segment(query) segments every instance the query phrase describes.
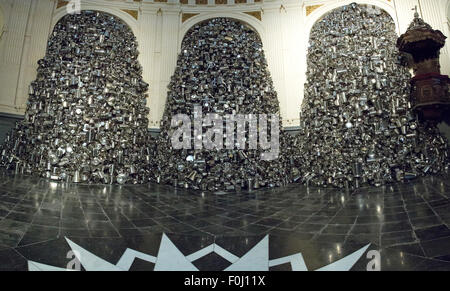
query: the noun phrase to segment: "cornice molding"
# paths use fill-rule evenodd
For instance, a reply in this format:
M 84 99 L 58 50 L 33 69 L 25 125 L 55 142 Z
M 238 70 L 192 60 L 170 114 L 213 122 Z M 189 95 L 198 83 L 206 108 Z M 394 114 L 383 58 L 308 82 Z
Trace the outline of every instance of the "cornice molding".
M 166 13 L 202 13 L 207 12 L 212 13 L 219 12 L 237 12 L 260 11 L 262 15 L 263 11 L 280 11 L 282 6 L 288 13 L 290 9 L 302 9 L 304 5 L 300 0 L 280 0 L 259 2 L 238 4 L 228 4 L 224 5 L 214 4 L 201 5 L 191 4 L 184 4 L 169 2 L 150 2 L 146 1 L 136 2 L 129 2 L 126 0 L 111 1 L 105 0 L 81 0 L 81 8 L 84 5 L 91 7 L 95 6 L 112 8 L 124 11 L 136 10 L 143 13 L 153 13 L 161 9 Z M 61 6 L 54 10 L 58 12 L 65 8 L 65 6 Z M 52 0 L 57 3 L 65 1 L 63 0 Z M 309 1 L 308 2 L 316 3 L 320 1 Z

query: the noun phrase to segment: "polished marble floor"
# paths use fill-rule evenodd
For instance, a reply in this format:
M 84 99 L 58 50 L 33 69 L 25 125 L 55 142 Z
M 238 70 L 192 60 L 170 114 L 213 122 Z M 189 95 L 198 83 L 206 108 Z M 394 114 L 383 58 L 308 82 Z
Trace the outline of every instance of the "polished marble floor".
M 240 265 L 240 271 L 251 265 L 260 265 L 269 270 L 317 270 L 363 250 L 349 268 L 353 270 L 366 270 L 368 263 L 367 252 L 374 250 L 380 252 L 381 270 L 450 270 L 450 174 L 418 179 L 406 184 L 394 184 L 379 188 L 368 187 L 350 191 L 331 189 L 309 188 L 295 183 L 284 188 L 235 193 L 204 193 L 182 190 L 157 184 L 116 186 L 61 184 L 29 176 L 16 176 L 0 172 L 0 270 L 31 270 L 30 262 L 35 262 L 35 269 L 45 269 L 45 265 L 64 269 L 69 261 L 67 254 L 74 246 L 91 257 L 89 262 L 81 261 L 83 269 L 95 269 L 93 261 L 98 260 L 110 267 L 129 270 L 154 270 L 177 266 L 160 259 L 167 253 L 185 258 L 187 265 L 179 269 L 224 270 L 251 256 L 254 261 L 266 256 L 265 260 Z M 128 257 L 130 252 L 140 254 Z M 127 268 L 121 268 L 128 259 Z

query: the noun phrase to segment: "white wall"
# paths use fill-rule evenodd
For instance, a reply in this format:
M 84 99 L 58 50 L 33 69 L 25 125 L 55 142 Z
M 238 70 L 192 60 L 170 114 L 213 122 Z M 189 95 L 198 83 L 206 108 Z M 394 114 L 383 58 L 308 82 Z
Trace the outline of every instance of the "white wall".
M 448 2 L 447 7 L 448 7 L 447 10 L 447 23 L 450 28 L 450 1 L 446 1 Z
M 259 33 L 264 45 L 265 51 L 273 81 L 278 94 L 284 126 L 298 126 L 300 107 L 303 97 L 303 90 L 305 79 L 307 46 L 310 29 L 315 22 L 332 9 L 353 2 L 377 5 L 387 11 L 393 18 L 400 33 L 405 32 L 413 17 L 413 7 L 420 4 L 423 18 L 435 28 L 443 31 L 445 35 L 450 35 L 447 19 L 450 15 L 450 0 L 304 0 L 267 0 L 263 3 L 235 4 L 230 0 L 228 5 L 180 5 L 178 0 L 168 0 L 168 3 L 155 3 L 151 0 L 139 2 L 128 0 L 81 0 L 81 9 L 93 9 L 107 12 L 119 17 L 129 25 L 139 41 L 140 61 L 144 69 L 143 74 L 144 80 L 149 83 L 150 128 L 158 128 L 163 113 L 169 80 L 174 71 L 183 36 L 192 25 L 209 18 L 223 16 L 232 17 L 246 22 Z M 59 0 L 0 0 L 0 16 L 3 10 L 4 20 L 4 33 L 0 40 L 0 112 L 16 114 L 23 114 L 26 106 L 28 84 L 36 77 L 37 61 L 45 55 L 46 44 L 48 36 L 56 22 L 67 13 L 65 7 L 56 8 Z M 450 48 L 448 44 L 442 51 L 442 72 L 450 75 Z M 183 13 L 192 13 L 199 14 L 183 22 L 181 21 Z M 261 11 L 261 21 L 245 12 Z M 322 5 L 307 16 L 307 6 Z M 134 18 L 124 10 L 138 10 L 138 19 Z
M 0 39 L 1 41 L 1 37 L 3 33 L 4 21 L 4 15 L 2 10 L 0 6 Z

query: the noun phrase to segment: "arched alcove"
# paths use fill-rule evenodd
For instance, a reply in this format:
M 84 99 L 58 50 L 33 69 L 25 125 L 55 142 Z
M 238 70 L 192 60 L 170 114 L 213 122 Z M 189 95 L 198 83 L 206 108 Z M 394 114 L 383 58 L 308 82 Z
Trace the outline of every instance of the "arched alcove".
M 181 44 L 187 32 L 194 26 L 199 23 L 206 21 L 210 19 L 223 17 L 224 18 L 228 18 L 236 20 L 245 24 L 252 28 L 259 36 L 262 42 L 264 43 L 264 29 L 260 22 L 254 17 L 244 13 L 230 12 L 217 12 L 215 13 L 202 13 L 191 18 L 184 22 L 181 27 L 179 37 L 178 44 L 178 48 L 181 48 Z
M 262 28 L 258 22 L 254 23 L 252 18 L 250 22 L 247 22 L 248 18 L 242 19 L 241 14 L 235 13 L 228 13 L 208 14 L 210 13 L 202 15 L 204 16 L 193 20 L 190 24 L 182 28 L 182 36 L 179 40 L 179 44 L 178 46 L 180 50 L 183 43 L 184 39 L 188 34 L 196 25 L 200 25 L 207 22 L 217 18 L 224 18 L 228 19 L 232 21 L 243 25 L 252 31 L 259 39 L 264 49 L 264 41 L 262 35 Z M 280 97 L 278 94 L 278 102 L 280 105 Z
M 387 12 L 391 17 L 395 25 L 397 35 L 400 35 L 397 16 L 396 15 L 396 11 L 394 5 L 388 2 L 379 0 L 343 0 L 325 4 L 315 10 L 307 17 L 305 25 L 304 45 L 303 52 L 303 65 L 302 67 L 303 75 L 306 79 L 307 61 L 307 53 L 309 45 L 311 31 L 314 25 L 335 9 L 353 3 L 368 5 L 372 5 Z M 303 94 L 301 100 L 303 103 Z
M 436 168 L 445 167 L 446 145 L 443 141 L 431 151 L 435 156 L 426 158 L 418 151 L 408 150 L 418 144 L 432 146 L 432 140 L 438 136 L 435 129 L 424 129 L 417 121 L 410 110 L 410 76 L 408 68 L 399 62 L 399 53 L 397 47 L 397 34 L 394 19 L 388 12 L 377 6 L 353 3 L 335 8 L 316 22 L 311 31 L 307 59 L 308 65 L 302 109 L 301 133 L 304 138 L 301 142 L 300 160 L 302 161 L 300 172 L 313 172 L 310 183 L 318 185 L 332 185 L 339 188 L 360 187 L 361 183 L 379 186 L 395 181 L 408 180 L 403 174 L 431 160 Z M 415 137 L 410 140 L 402 137 Z
M 308 67 L 308 63 L 307 65 L 309 47 L 311 39 L 311 33 L 314 27 L 319 24 L 319 22 L 325 18 L 339 8 L 355 3 L 359 5 L 367 5 L 367 7 L 373 7 L 382 11 L 386 13 L 391 19 L 393 24 L 395 24 L 395 33 L 399 34 L 398 21 L 396 21 L 395 13 L 395 9 L 389 5 L 385 3 L 381 2 L 377 0 L 364 0 L 360 1 L 339 1 L 336 3 L 326 4 L 317 9 L 311 14 L 307 24 L 305 34 L 307 38 L 305 41 L 304 57 L 304 66 L 305 78 Z M 375 5 L 374 3 L 378 3 L 380 5 Z
M 106 7 L 95 5 L 91 5 L 83 4 L 82 10 L 89 10 L 102 12 L 110 14 L 119 18 L 125 23 L 127 24 L 132 31 L 134 35 L 138 35 L 138 23 L 136 19 L 135 19 L 129 14 L 125 12 L 118 9 Z M 61 18 L 68 14 L 66 8 L 67 7 L 60 7 L 54 15 L 52 22 L 52 29 L 58 22 Z
M 29 96 L 24 121 L 17 124 L 16 130 L 9 140 L 21 145 L 11 149 L 7 143 L 5 151 L 14 152 L 20 147 L 20 150 L 13 154 L 18 160 L 17 164 L 24 165 L 25 172 L 58 181 L 93 183 L 143 183 L 149 180 L 148 171 L 141 152 L 150 143 L 148 139 L 148 109 L 145 103 L 148 84 L 143 81 L 141 67 L 138 60 L 138 44 L 131 28 L 121 18 L 106 12 L 94 10 L 84 10 L 77 14 L 66 14 L 57 21 L 49 37 L 45 56 L 38 61 L 37 76 L 29 85 Z M 33 157 L 39 155 L 43 164 L 52 164 L 52 174 L 48 171 L 41 171 Z M 53 154 L 54 150 L 52 146 L 55 136 L 60 137 L 58 158 Z M 46 125 L 35 130 L 29 129 L 37 120 Z M 101 143 L 109 145 L 100 153 L 99 147 Z M 40 137 L 36 144 L 34 136 L 38 132 Z M 133 134 L 133 138 L 129 140 L 129 134 Z M 120 155 L 120 162 L 115 158 Z M 133 170 L 127 171 L 130 166 Z
M 305 39 L 308 43 L 311 30 L 315 23 L 320 20 L 330 12 L 335 9 L 352 3 L 371 5 L 373 5 L 385 11 L 390 15 L 394 22 L 396 26 L 396 31 L 398 35 L 399 33 L 398 20 L 396 14 L 395 7 L 390 3 L 386 1 L 376 0 L 345 0 L 343 1 L 336 1 L 332 3 L 326 4 L 318 8 L 311 13 L 308 17 L 305 24 Z

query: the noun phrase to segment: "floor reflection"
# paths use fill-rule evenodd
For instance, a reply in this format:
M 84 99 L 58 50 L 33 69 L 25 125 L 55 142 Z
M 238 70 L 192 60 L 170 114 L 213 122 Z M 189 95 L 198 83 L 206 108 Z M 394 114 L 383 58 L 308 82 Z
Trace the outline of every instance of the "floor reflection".
M 92 247 L 103 242 L 108 242 L 113 247 L 125 248 L 137 241 L 145 241 L 154 236 L 152 250 L 158 249 L 161 235 L 176 236 L 180 242 L 175 243 L 182 253 L 185 247 L 192 253 L 215 242 L 236 256 L 242 257 L 249 247 L 266 235 L 270 234 L 269 252 L 271 259 L 289 256 L 301 252 L 309 270 L 319 269 L 368 244 L 380 251 L 383 266 L 387 269 L 450 269 L 450 229 L 449 175 L 422 178 L 405 184 L 393 184 L 378 188 L 363 188 L 351 191 L 333 189 L 311 188 L 293 184 L 284 188 L 264 189 L 258 191 L 221 194 L 193 192 L 156 184 L 140 185 L 90 185 L 60 184 L 29 176 L 14 176 L 1 172 L 0 193 L 0 262 L 7 262 L 1 268 L 8 269 L 23 268 L 22 259 L 34 260 L 23 251 L 38 247 L 42 253 L 37 261 L 59 267 L 66 261 L 64 254 L 59 263 L 46 262 L 45 258 L 53 255 L 58 243 L 63 250 L 70 249 L 64 238 L 87 241 L 85 248 L 93 253 Z M 213 252 L 193 263 L 196 267 L 216 270 L 230 263 Z M 270 270 L 282 270 L 291 268 L 283 264 L 275 266 Z M 354 269 L 366 269 L 365 265 L 358 262 Z M 148 264 L 141 262 L 142 268 Z M 111 261 L 115 263 L 118 255 Z M 110 250 L 110 255 L 117 250 Z

